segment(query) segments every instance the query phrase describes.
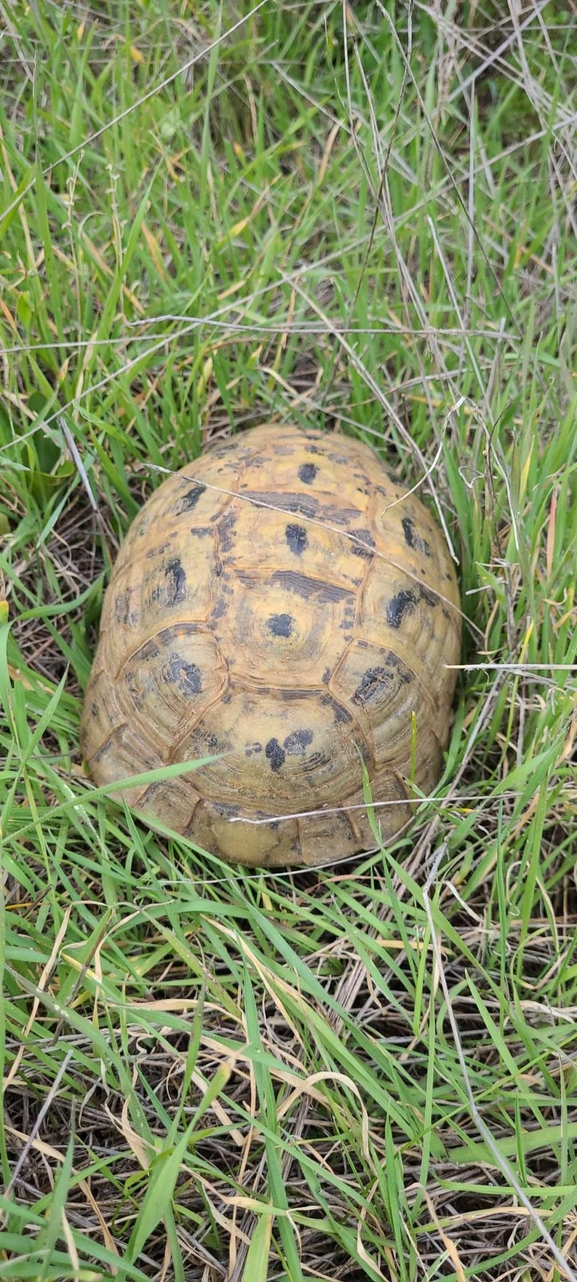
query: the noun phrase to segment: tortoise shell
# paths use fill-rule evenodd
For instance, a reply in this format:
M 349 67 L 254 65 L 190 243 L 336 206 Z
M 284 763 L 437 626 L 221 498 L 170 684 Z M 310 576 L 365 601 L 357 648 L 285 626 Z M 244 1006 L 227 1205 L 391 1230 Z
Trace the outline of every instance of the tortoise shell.
M 428 793 L 438 780 L 448 736 L 455 672 L 445 665 L 458 663 L 460 650 L 459 596 L 455 572 L 439 529 L 426 508 L 391 479 L 369 446 L 337 434 L 266 424 L 244 432 L 169 477 L 147 501 L 129 529 L 106 592 L 98 648 L 86 692 L 81 740 L 90 775 L 101 786 L 171 764 L 209 758 L 199 768 L 164 781 L 123 789 L 124 798 L 152 824 L 161 823 L 224 859 L 248 865 L 309 865 L 336 860 L 376 845 L 366 809 L 366 782 L 376 806 L 374 815 L 386 842 L 409 822 L 416 796 Z

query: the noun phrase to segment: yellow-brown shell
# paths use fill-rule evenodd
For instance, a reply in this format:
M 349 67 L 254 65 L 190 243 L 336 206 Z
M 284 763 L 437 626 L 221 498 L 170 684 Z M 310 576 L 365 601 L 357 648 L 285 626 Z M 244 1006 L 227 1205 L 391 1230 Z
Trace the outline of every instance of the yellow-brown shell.
M 459 594 L 454 569 L 438 527 L 425 507 L 389 478 L 379 459 L 367 445 L 333 434 L 269 424 L 245 432 L 169 477 L 143 506 L 122 545 L 105 598 L 99 643 L 86 694 L 82 725 L 82 747 L 93 779 L 100 786 L 173 763 L 213 756 L 218 758 L 186 775 L 124 792 L 130 806 L 230 861 L 271 866 L 313 864 L 339 859 L 375 845 L 364 804 L 364 765 L 374 802 L 391 802 L 374 810 L 385 841 L 395 835 L 411 817 L 410 797 L 429 792 L 438 778 L 447 741 L 455 673 L 447 666 L 460 660 Z

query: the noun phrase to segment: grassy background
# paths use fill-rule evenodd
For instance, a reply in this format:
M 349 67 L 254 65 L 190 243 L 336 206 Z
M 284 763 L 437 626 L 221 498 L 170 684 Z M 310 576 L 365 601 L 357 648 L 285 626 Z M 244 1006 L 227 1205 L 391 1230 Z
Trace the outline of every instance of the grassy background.
M 0 1065 L 2 1076 L 0 1279 L 277 1282 L 577 1278 L 576 648 L 576 86 L 574 2 L 286 3 L 268 0 L 252 16 L 247 0 L 92 0 L 91 4 L 36 2 L 1 6 L 0 421 L 0 639 L 2 875 Z M 150 832 L 91 790 L 78 753 L 79 716 L 109 564 L 143 496 L 212 439 L 269 417 L 341 428 L 373 443 L 401 479 L 441 508 L 460 569 L 468 626 L 446 777 L 397 846 L 344 866 L 291 876 L 242 872 Z

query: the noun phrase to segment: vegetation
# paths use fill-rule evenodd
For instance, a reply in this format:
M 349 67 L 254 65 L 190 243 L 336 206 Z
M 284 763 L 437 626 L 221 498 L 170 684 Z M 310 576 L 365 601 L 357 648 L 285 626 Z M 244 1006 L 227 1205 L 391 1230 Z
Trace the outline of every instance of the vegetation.
M 270 0 L 219 5 L 213 0 L 27 0 L 1 7 L 0 406 L 0 632 L 2 900 L 0 1039 L 4 1113 L 0 1136 L 0 1279 L 228 1282 L 577 1278 L 576 647 L 576 80 L 574 0 L 554 2 Z M 196 456 L 207 442 L 266 418 L 335 427 L 371 442 L 400 478 L 442 515 L 460 570 L 467 624 L 453 731 L 443 782 L 396 846 L 317 873 L 273 874 L 229 868 L 183 841 L 152 833 L 90 785 L 77 748 L 80 710 L 109 566 L 130 521 L 163 473 Z

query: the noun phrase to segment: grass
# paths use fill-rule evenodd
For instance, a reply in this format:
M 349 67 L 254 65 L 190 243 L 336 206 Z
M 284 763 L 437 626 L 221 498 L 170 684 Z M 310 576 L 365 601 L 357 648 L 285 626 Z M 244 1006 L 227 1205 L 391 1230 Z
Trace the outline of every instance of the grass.
M 574 3 L 354 4 L 216 2 L 96 0 L 90 5 L 38 3 L 2 9 L 0 321 L 0 568 L 6 589 L 0 612 L 2 904 L 0 1038 L 4 1112 L 0 1135 L 0 1279 L 274 1282 L 577 1278 L 576 646 L 577 472 Z M 128 524 L 163 473 L 196 456 L 206 442 L 266 418 L 338 427 L 373 443 L 401 479 L 441 512 L 459 565 L 468 625 L 445 778 L 396 846 L 321 872 L 275 875 L 228 868 L 182 841 L 155 835 L 92 789 L 80 765 L 77 728 L 106 578 Z

